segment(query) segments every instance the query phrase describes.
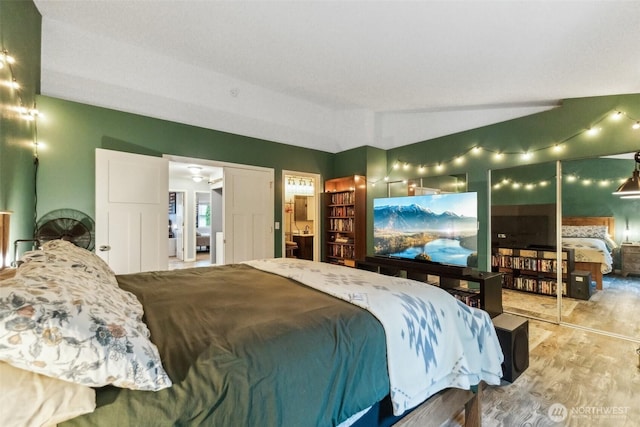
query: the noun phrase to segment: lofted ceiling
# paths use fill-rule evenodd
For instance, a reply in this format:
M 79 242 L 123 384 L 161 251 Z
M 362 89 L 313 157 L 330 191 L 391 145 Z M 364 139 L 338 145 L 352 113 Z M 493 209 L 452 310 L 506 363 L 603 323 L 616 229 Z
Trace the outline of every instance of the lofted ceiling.
M 34 0 L 43 17 L 42 94 L 330 152 L 366 145 L 387 149 L 506 120 L 557 107 L 562 99 L 640 92 L 640 2 L 630 1 L 395 1 L 96 1 Z

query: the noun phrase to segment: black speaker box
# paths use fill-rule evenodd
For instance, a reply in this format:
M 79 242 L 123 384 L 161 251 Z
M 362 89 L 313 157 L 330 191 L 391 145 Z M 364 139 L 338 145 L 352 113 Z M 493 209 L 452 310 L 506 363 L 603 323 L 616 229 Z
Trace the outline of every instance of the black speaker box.
M 503 373 L 503 379 L 509 382 L 513 382 L 517 378 L 526 370 L 529 364 L 528 320 L 521 317 L 505 313 L 503 313 L 492 319 L 504 356 L 504 361 L 502 365 Z
M 587 271 L 582 271 L 576 270 L 571 273 L 571 278 L 570 283 L 569 296 L 573 298 L 585 300 L 589 300 L 591 295 L 591 273 Z

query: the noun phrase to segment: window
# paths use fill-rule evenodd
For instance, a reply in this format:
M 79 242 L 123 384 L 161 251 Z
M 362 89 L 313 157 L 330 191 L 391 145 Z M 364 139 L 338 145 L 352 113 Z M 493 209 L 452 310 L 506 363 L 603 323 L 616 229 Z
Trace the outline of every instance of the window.
M 197 215 L 196 216 L 196 227 L 209 227 L 211 223 L 211 211 L 210 204 L 206 203 L 198 202 L 196 206 Z

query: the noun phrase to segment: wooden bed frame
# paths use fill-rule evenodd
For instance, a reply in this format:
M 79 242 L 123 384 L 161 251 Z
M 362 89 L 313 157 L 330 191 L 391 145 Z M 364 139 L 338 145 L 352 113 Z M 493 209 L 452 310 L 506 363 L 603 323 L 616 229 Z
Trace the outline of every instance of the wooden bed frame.
M 562 225 L 581 226 L 591 226 L 595 225 L 600 226 L 607 226 L 608 232 L 612 239 L 615 239 L 615 221 L 613 217 L 562 217 Z M 596 281 L 596 289 L 602 290 L 602 285 L 603 275 L 602 275 L 600 263 L 588 262 L 575 262 L 575 270 L 589 271 L 591 274 L 592 280 Z
M 482 425 L 481 418 L 481 399 L 482 389 L 487 385 L 482 382 L 477 386 L 475 391 L 458 389 L 453 388 L 444 390 L 431 397 L 394 425 L 394 427 L 421 427 L 427 425 L 441 425 L 446 421 L 456 418 L 464 410 L 464 427 L 479 427 Z

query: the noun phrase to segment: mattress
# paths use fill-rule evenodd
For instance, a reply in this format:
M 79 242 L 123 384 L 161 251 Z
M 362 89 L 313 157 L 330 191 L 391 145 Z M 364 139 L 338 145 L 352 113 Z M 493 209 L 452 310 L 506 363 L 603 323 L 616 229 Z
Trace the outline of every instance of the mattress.
M 600 264 L 600 269 L 603 274 L 610 273 L 613 269 L 613 259 L 604 241 L 597 238 L 562 237 L 562 247 L 565 249 L 574 249 L 574 260 L 577 262 L 587 262 Z

